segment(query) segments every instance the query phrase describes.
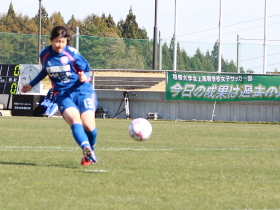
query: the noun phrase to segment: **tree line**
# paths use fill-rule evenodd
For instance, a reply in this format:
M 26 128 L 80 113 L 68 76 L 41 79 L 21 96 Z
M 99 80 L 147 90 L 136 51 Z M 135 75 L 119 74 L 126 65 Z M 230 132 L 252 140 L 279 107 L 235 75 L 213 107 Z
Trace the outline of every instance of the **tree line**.
M 104 13 L 100 16 L 93 13 L 87 16 L 82 20 L 76 19 L 73 14 L 67 23 L 60 12 L 55 12 L 50 15 L 42 5 L 41 10 L 41 17 L 42 45 L 46 47 L 49 43 L 49 34 L 53 27 L 59 25 L 63 25 L 67 27 L 72 35 L 75 36 L 77 27 L 79 27 L 79 50 L 84 57 L 88 60 L 93 69 L 152 69 L 153 49 L 153 39 L 149 39 L 146 29 L 139 27 L 131 6 L 125 20 L 122 19 L 116 23 L 111 15 L 106 16 Z M 0 63 L 13 64 L 11 63 L 34 64 L 38 63 L 38 50 L 37 52 L 38 40 L 39 12 L 32 17 L 15 12 L 11 1 L 7 13 L 0 14 L 0 41 L 1 45 L 0 54 Z M 190 56 L 186 53 L 185 49 L 180 47 L 179 41 L 177 47 L 177 70 L 192 71 L 201 71 L 216 72 L 218 68 L 218 43 L 216 42 L 211 51 L 208 51 L 204 54 L 198 47 L 195 54 Z M 173 51 L 174 47 L 173 40 L 169 40 L 171 42 L 162 44 L 162 70 L 173 70 Z M 229 61 L 222 58 L 222 72 L 237 72 L 237 68 L 233 61 Z M 75 45 L 77 40 L 73 38 L 72 45 Z M 245 72 L 241 66 L 241 73 Z

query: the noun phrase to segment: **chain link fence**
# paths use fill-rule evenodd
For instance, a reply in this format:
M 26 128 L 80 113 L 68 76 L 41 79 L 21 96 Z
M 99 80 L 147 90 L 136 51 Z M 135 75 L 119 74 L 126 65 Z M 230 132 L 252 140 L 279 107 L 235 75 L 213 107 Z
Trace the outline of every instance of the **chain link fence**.
M 91 68 L 96 69 L 142 69 L 151 70 L 153 65 L 153 40 L 124 39 L 86 36 L 80 35 L 78 39 L 78 45 L 76 42 L 76 36 L 72 41 L 72 45 L 78 48 L 81 54 L 89 61 Z M 5 33 L 0 33 L 0 64 L 38 64 L 38 35 Z M 264 49 L 263 44 L 253 44 L 241 42 L 238 47 L 237 43 L 226 43 L 222 45 L 222 58 L 228 62 L 232 61 L 235 65 L 243 68 L 245 72 L 252 69 L 256 73 L 263 73 L 263 55 Z M 186 52 L 187 56 L 191 57 L 196 54 L 198 48 L 203 55 L 211 54 L 214 48 L 215 43 L 208 43 L 192 42 L 178 41 L 179 46 L 178 50 Z M 160 47 L 157 51 L 159 55 L 158 62 L 158 68 L 162 68 L 162 70 L 172 70 L 173 63 L 172 40 L 161 40 L 160 46 L 165 46 L 165 50 Z M 280 71 L 280 45 L 267 45 L 267 59 L 266 72 L 276 72 Z M 50 44 L 49 35 L 41 35 L 41 48 L 45 47 Z M 177 57 L 177 65 L 187 59 Z M 179 70 L 187 70 L 185 69 L 178 69 Z M 202 69 L 200 71 L 206 71 Z

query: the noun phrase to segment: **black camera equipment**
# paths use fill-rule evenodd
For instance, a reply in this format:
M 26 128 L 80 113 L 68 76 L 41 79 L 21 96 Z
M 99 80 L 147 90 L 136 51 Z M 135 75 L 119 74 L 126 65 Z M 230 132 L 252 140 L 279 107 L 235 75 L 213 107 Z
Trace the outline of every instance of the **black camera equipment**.
M 120 105 L 116 113 L 114 118 L 117 118 L 115 117 L 124 111 L 126 112 L 126 119 L 130 119 L 129 103 L 128 97 L 129 95 L 136 96 L 137 96 L 136 94 L 128 91 L 124 91 L 123 93 L 123 97 L 124 97 L 121 101 Z M 124 102 L 124 108 L 120 111 L 119 111 L 123 102 Z

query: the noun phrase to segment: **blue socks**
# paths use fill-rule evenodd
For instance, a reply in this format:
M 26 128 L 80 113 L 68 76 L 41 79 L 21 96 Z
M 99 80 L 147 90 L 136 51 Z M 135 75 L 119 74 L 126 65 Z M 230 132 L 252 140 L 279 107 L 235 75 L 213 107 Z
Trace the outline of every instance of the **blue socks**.
M 77 143 L 82 149 L 86 146 L 90 146 L 88 139 L 88 138 L 85 132 L 82 124 L 73 124 L 71 127 L 72 132 L 73 136 Z
M 97 132 L 97 128 L 96 128 L 92 131 L 87 131 L 85 132 L 87 136 L 92 150 L 94 151 L 94 150 L 96 143 Z
M 83 125 L 81 124 L 73 124 L 71 127 L 72 133 L 74 138 L 77 143 L 82 149 L 87 146 L 90 146 L 93 151 L 94 151 L 95 145 L 96 143 L 97 131 L 96 127 L 93 131 L 84 131 Z

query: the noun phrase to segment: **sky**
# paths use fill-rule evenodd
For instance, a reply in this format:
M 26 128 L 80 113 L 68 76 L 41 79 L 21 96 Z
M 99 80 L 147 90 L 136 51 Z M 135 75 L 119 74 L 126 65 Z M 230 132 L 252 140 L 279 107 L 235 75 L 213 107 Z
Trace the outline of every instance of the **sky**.
M 236 62 L 237 58 L 237 34 L 240 37 L 239 54 L 240 65 L 245 69 L 250 68 L 260 74 L 263 70 L 263 64 L 264 46 L 265 4 L 266 6 L 267 16 L 266 20 L 267 24 L 266 34 L 267 40 L 267 71 L 274 71 L 275 67 L 280 72 L 280 9 L 280 0 L 157 0 L 157 26 L 160 36 L 164 40 L 169 40 L 173 37 L 175 30 L 175 1 L 177 8 L 177 39 L 183 49 L 184 48 L 189 55 L 193 54 L 198 47 L 204 54 L 207 50 L 212 51 L 215 41 L 219 40 L 219 35 L 221 34 L 222 52 L 223 58 Z M 140 28 L 146 29 L 149 39 L 153 38 L 155 22 L 155 0 L 69 0 L 65 1 L 49 0 L 41 0 L 42 4 L 50 16 L 54 12 L 60 12 L 66 23 L 73 14 L 76 19 L 83 20 L 87 15 L 94 14 L 100 16 L 104 13 L 107 16 L 111 14 L 116 24 L 122 19 L 125 20 L 131 6 Z M 2 0 L 0 3 L 0 13 L 7 13 L 11 1 L 15 12 L 34 17 L 38 11 L 39 5 L 39 0 Z M 221 33 L 219 32 L 219 22 L 221 19 Z

